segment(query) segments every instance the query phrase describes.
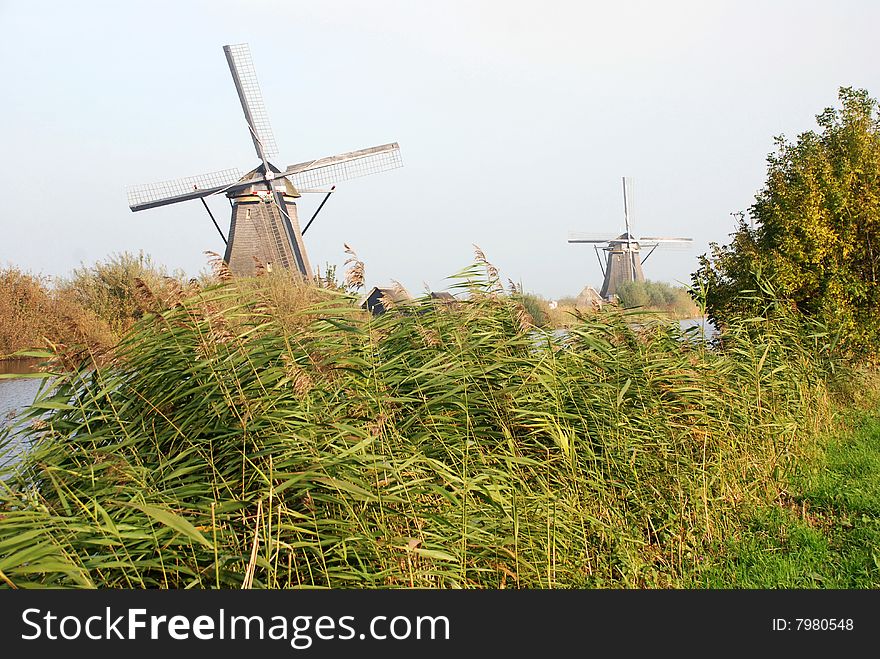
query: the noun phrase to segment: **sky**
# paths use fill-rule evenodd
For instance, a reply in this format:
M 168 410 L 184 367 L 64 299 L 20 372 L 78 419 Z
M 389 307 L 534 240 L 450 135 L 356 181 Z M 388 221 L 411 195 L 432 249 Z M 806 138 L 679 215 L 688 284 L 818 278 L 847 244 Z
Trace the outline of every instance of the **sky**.
M 0 178 L 6 188 L 0 218 L 0 263 L 55 278 L 122 252 L 145 252 L 157 263 L 192 276 L 209 269 L 205 250 L 223 253 L 223 243 L 198 200 L 132 214 L 127 205 L 126 187 L 231 168 L 247 171 L 258 164 L 221 46 L 248 42 L 279 149 L 278 167 L 397 140 L 404 167 L 341 183 L 304 238 L 313 267 L 344 266 L 346 243 L 364 260 L 367 286 L 400 282 L 413 294 L 448 288 L 451 276 L 473 262 L 476 243 L 504 277 L 547 299 L 576 294 L 586 285 L 601 287 L 601 270 L 591 246 L 566 243 L 570 231 L 619 235 L 624 221 L 621 176 L 633 179 L 632 218 L 634 234 L 693 237 L 690 249 L 656 251 L 644 265 L 647 279 L 685 284 L 711 242 L 725 243 L 736 225 L 732 213 L 747 210 L 764 181 L 774 136 L 792 137 L 816 127 L 814 115 L 837 103 L 837 88 L 850 85 L 880 96 L 880 69 L 876 64 L 876 27 L 880 22 L 880 3 L 872 1 L 601 2 L 498 0 L 374 0 L 272 1 L 268 0 L 23 2 L 0 0 L 0 54 L 4 83 L 0 105 Z M 225 233 L 230 222 L 228 201 L 222 195 L 208 200 Z M 301 221 L 311 217 L 322 197 L 307 194 L 298 202 Z

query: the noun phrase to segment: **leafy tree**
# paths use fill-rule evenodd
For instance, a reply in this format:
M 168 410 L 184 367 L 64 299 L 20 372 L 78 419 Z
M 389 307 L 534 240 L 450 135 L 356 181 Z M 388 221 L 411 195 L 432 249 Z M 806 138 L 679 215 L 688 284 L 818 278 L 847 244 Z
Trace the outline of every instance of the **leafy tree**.
M 776 151 L 768 156 L 767 180 L 749 210 L 750 221 L 738 213 L 738 225 L 729 245 L 710 244 L 711 256 L 703 255 L 693 281 L 712 320 L 721 327 L 736 315 L 761 313 L 763 299 L 770 291 L 806 315 L 821 321 L 844 337 L 843 345 L 854 356 L 877 354 L 880 335 L 880 123 L 877 101 L 865 91 L 846 87 L 839 90 L 840 109 L 828 108 L 816 117 L 821 130 L 804 132 L 793 142 L 777 136 Z M 746 296 L 743 291 L 757 292 Z

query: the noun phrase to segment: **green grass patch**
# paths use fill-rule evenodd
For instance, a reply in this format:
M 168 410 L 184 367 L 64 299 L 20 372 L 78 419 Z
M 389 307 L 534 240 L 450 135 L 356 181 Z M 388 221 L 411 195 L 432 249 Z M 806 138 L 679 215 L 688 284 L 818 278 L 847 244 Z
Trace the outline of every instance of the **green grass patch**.
M 847 589 L 880 587 L 880 421 L 874 412 L 848 412 L 840 431 L 817 442 L 812 453 L 791 473 L 787 487 L 776 501 L 761 506 L 743 517 L 743 529 L 722 545 L 715 548 L 711 563 L 696 573 L 694 585 L 710 587 L 773 588 L 824 588 Z

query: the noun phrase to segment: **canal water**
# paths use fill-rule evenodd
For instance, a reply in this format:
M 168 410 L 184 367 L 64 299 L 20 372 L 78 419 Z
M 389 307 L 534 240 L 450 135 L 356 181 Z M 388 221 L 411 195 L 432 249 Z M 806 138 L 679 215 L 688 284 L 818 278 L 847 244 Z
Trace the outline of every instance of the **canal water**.
M 688 337 L 692 340 L 702 340 L 708 342 L 714 339 L 718 334 L 717 329 L 711 321 L 704 317 L 695 317 L 680 320 L 678 321 L 680 330 L 687 333 Z M 568 335 L 568 329 L 557 329 L 550 332 L 557 337 L 564 337 Z M 638 325 L 633 323 L 632 328 Z
M 15 377 L 9 379 L 0 377 L 0 430 L 13 425 L 21 412 L 33 402 L 43 380 L 35 378 Z M 36 372 L 40 360 L 15 360 L 13 361 L 0 361 L 0 374 L 18 376 Z M 0 446 L 0 465 L 10 462 L 14 462 L 22 450 L 26 448 L 20 436 L 13 435 L 9 444 L 5 446 Z
M 697 327 L 695 331 L 696 335 L 704 340 L 709 341 L 715 338 L 718 333 L 717 329 L 711 321 L 704 317 L 698 317 L 680 320 L 679 324 L 681 331 L 687 331 Z

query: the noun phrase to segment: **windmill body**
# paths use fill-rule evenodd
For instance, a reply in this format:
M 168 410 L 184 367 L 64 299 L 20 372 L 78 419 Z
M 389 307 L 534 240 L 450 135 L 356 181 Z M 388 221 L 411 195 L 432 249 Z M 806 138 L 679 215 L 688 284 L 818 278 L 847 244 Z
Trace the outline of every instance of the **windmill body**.
M 232 208 L 232 216 L 224 259 L 234 274 L 248 275 L 253 273 L 256 263 L 264 264 L 270 271 L 275 265 L 287 269 L 293 268 L 309 278 L 313 275 L 302 237 L 295 200 L 301 196 L 294 186 L 282 178 L 282 183 L 275 186 L 280 194 L 280 201 L 272 192 L 269 185 L 260 181 L 262 172 L 256 170 L 244 176 L 244 181 L 251 177 L 255 182 L 246 188 L 228 193 Z
M 391 143 L 292 165 L 282 171 L 268 160 L 277 155 L 277 148 L 265 109 L 247 44 L 224 45 L 224 52 L 260 164 L 245 175 L 235 168 L 194 177 L 184 178 L 136 187 L 129 190 L 129 206 L 134 212 L 199 198 L 210 215 L 205 197 L 223 192 L 229 199 L 232 209 L 228 240 L 214 221 L 226 244 L 224 258 L 234 275 L 253 276 L 259 263 L 267 269 L 282 268 L 297 272 L 307 278 L 312 278 L 312 271 L 303 240 L 304 229 L 300 228 L 295 200 L 305 192 L 332 193 L 336 182 L 401 167 L 399 144 Z
M 691 242 L 692 238 L 638 237 L 632 234 L 630 226 L 630 204 L 628 190 L 631 185 L 625 177 L 623 180 L 625 232 L 613 238 L 600 237 L 587 234 L 570 234 L 568 242 L 593 244 L 603 273 L 604 279 L 600 295 L 607 300 L 613 299 L 621 285 L 628 282 L 644 282 L 645 278 L 642 265 L 657 247 L 665 247 L 685 246 Z M 647 254 L 642 256 L 642 248 L 650 248 Z M 604 259 L 599 252 L 605 252 Z
M 606 299 L 610 299 L 616 294 L 618 287 L 627 282 L 635 281 L 640 282 L 645 281 L 641 258 L 640 243 L 627 233 L 625 233 L 612 240 L 608 241 L 608 245 L 603 249 L 606 253 L 606 261 L 603 284 L 600 294 Z

